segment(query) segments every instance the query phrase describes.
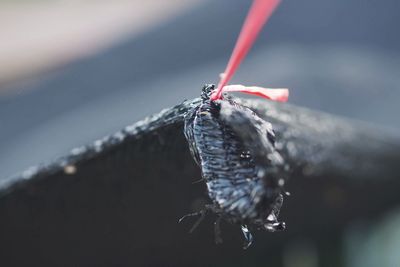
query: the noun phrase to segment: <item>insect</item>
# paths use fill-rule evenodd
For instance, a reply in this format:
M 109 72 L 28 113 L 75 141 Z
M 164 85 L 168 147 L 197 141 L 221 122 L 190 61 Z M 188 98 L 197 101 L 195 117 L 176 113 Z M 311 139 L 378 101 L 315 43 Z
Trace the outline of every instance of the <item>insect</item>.
M 285 229 L 285 223 L 277 220 L 283 200 L 283 191 L 284 181 L 283 171 L 284 161 L 274 146 L 275 140 L 275 135 L 271 124 L 263 120 L 250 109 L 236 102 L 227 96 L 222 99 L 213 101 L 210 98 L 214 90 L 214 85 L 204 85 L 201 95 L 201 103 L 185 115 L 184 133 L 189 145 L 191 153 L 196 163 L 200 166 L 203 179 L 207 186 L 208 194 L 212 202 L 202 211 L 184 216 L 181 220 L 189 216 L 200 215 L 200 217 L 191 230 L 196 228 L 209 210 L 218 216 L 215 225 L 216 243 L 222 242 L 220 234 L 220 223 L 221 219 L 240 225 L 245 239 L 244 249 L 251 245 L 253 238 L 251 232 L 257 230 L 277 231 Z
M 253 238 L 251 232 L 256 229 L 271 231 L 283 230 L 286 224 L 277 220 L 283 201 L 282 195 L 284 182 L 283 171 L 284 161 L 275 148 L 275 135 L 271 125 L 262 119 L 250 109 L 236 102 L 231 98 L 222 96 L 222 92 L 243 92 L 262 96 L 277 101 L 286 101 L 288 96 L 288 89 L 279 89 L 273 90 L 256 87 L 247 87 L 239 85 L 226 85 L 249 50 L 260 31 L 279 3 L 279 0 L 254 0 L 246 18 L 232 54 L 216 90 L 213 85 L 205 85 L 201 94 L 201 103 L 185 116 L 185 124 L 184 131 L 193 158 L 200 167 L 203 179 L 206 183 L 208 194 L 212 202 L 204 210 L 184 216 L 180 221 L 189 216 L 201 215 L 191 231 L 197 227 L 209 210 L 217 215 L 215 225 L 216 243 L 222 242 L 220 234 L 220 223 L 221 219 L 240 225 L 246 241 L 244 249 L 251 245 Z

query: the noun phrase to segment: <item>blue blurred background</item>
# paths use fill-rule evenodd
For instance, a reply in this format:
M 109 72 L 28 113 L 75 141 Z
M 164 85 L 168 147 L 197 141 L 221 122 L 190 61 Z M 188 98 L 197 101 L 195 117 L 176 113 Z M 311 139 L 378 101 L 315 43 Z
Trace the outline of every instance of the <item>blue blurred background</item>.
M 68 153 L 74 147 L 86 144 L 162 109 L 198 95 L 203 83 L 217 83 L 219 73 L 223 72 L 251 0 L 154 0 L 148 1 L 130 0 L 107 1 L 99 0 L 0 0 L 0 179 L 5 179 L 31 166 Z M 400 24 L 400 2 L 396 0 L 284 0 L 263 31 L 255 46 L 233 79 L 233 83 L 271 87 L 287 87 L 291 89 L 290 103 L 376 124 L 378 129 L 400 133 L 400 37 L 398 28 Z M 347 266 L 400 266 L 400 242 L 399 217 L 395 213 L 386 215 L 376 227 L 357 221 L 349 229 L 343 249 Z M 318 256 L 312 241 L 295 239 L 287 248 L 285 266 L 318 266 Z

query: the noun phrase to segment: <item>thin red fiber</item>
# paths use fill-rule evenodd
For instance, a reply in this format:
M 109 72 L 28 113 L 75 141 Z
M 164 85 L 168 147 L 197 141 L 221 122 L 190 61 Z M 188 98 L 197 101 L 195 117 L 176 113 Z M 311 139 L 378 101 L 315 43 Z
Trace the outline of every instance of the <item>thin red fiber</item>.
M 241 92 L 258 96 L 275 101 L 281 102 L 285 102 L 288 100 L 289 94 L 289 90 L 285 88 L 265 88 L 253 86 L 248 87 L 241 85 L 228 85 L 223 87 L 223 91 L 228 92 Z
M 232 54 L 224 73 L 221 77 L 221 79 L 215 92 L 211 97 L 211 100 L 221 99 L 222 94 L 222 90 L 231 78 L 253 44 L 260 31 L 277 6 L 281 0 L 254 0 L 244 23 Z

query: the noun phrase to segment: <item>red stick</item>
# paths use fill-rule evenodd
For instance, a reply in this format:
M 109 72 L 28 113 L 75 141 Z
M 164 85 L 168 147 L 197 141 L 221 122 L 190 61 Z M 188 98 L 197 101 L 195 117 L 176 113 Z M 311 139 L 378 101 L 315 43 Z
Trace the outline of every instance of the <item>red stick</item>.
M 289 94 L 289 90 L 285 88 L 265 88 L 253 86 L 247 87 L 248 86 L 238 85 L 228 85 L 223 87 L 223 91 L 228 92 L 241 92 L 258 96 L 275 101 L 281 102 L 285 102 L 288 100 Z
M 253 44 L 260 31 L 277 6 L 281 0 L 254 0 L 244 23 L 232 54 L 224 73 L 222 76 L 217 89 L 215 93 L 211 96 L 211 100 L 221 99 L 222 90 L 231 78 Z

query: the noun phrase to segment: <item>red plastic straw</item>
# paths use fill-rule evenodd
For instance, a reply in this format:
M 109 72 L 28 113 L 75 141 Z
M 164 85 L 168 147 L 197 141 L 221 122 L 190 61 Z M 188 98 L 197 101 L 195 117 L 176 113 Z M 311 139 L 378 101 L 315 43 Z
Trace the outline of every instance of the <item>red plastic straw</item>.
M 217 90 L 211 95 L 211 100 L 221 99 L 222 94 L 222 90 L 231 78 L 247 53 L 252 46 L 255 40 L 263 26 L 271 15 L 280 2 L 280 0 L 254 0 L 242 28 L 231 57 L 218 85 Z
M 253 86 L 249 87 L 241 85 L 228 85 L 223 87 L 223 91 L 230 92 L 241 92 L 258 96 L 275 101 L 281 102 L 285 102 L 288 100 L 289 94 L 289 90 L 285 88 L 265 88 Z

